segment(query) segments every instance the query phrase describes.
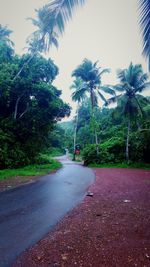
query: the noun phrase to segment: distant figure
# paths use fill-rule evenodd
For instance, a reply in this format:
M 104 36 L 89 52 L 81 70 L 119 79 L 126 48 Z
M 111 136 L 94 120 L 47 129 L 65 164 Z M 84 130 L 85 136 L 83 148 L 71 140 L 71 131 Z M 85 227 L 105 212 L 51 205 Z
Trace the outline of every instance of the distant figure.
M 66 155 L 68 156 L 69 152 L 67 148 L 65 148 Z

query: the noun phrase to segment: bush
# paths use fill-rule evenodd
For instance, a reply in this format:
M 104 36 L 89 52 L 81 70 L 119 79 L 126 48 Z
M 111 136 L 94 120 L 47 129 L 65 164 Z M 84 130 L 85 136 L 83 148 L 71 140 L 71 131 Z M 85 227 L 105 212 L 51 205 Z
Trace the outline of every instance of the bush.
M 98 155 L 97 157 L 96 145 L 87 145 L 83 150 L 82 154 L 84 162 L 85 167 L 86 166 L 89 165 L 89 164 L 94 162 L 95 163 L 100 163 L 100 159 Z
M 91 163 L 95 163 L 99 164 L 106 163 L 112 163 L 121 162 L 124 160 L 125 154 L 125 142 L 123 139 L 116 137 L 115 137 L 99 145 L 99 154 L 97 155 L 96 145 L 88 145 L 84 148 L 83 153 L 83 157 L 84 163 L 85 165 L 89 165 Z
M 130 153 L 130 159 L 134 162 L 141 162 L 150 163 L 150 156 L 149 158 L 150 152 L 150 141 L 149 143 L 150 137 L 150 131 L 148 130 L 144 131 L 140 131 L 131 134 L 130 143 L 130 150 L 129 155 Z
M 30 162 L 27 156 L 22 149 L 20 144 L 15 139 L 13 134 L 11 133 L 4 133 L 1 129 L 0 131 L 0 138 L 1 142 L 0 151 L 0 169 L 16 167 L 28 165 Z
M 124 138 L 114 137 L 100 145 L 100 151 L 101 159 L 101 163 L 114 163 L 123 161 L 125 158 L 125 141 L 122 139 Z
M 52 160 L 48 155 L 40 154 L 38 156 L 34 158 L 34 164 L 39 164 L 40 165 L 47 164 L 51 164 Z

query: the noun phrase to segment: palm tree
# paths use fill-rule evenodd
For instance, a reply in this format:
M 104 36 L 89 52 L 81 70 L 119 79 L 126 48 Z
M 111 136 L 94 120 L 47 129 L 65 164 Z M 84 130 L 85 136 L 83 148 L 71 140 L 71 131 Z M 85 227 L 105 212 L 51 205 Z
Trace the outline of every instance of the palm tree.
M 8 26 L 2 26 L 0 23 L 0 42 L 3 42 L 10 47 L 13 47 L 14 45 L 14 43 L 9 39 L 10 35 L 10 34 L 13 32 L 6 27 Z
M 148 78 L 148 74 L 144 73 L 141 65 L 134 65 L 131 63 L 127 69 L 119 70 L 118 71 L 117 75 L 120 81 L 121 82 L 112 88 L 121 94 L 117 95 L 119 96 L 115 96 L 108 100 L 108 103 L 114 102 L 114 101 L 118 100 L 118 107 L 119 111 L 121 108 L 121 112 L 127 119 L 127 127 L 126 148 L 126 159 L 128 163 L 129 161 L 129 149 L 130 137 L 131 125 L 131 121 L 138 118 L 138 116 L 143 116 L 143 112 L 141 104 L 141 100 L 145 99 L 142 95 L 138 94 L 141 93 L 146 89 L 150 88 L 150 82 L 147 82 Z
M 35 19 L 29 18 L 37 29 L 27 40 L 28 48 L 29 53 L 30 51 L 30 55 L 27 61 L 24 62 L 24 63 L 18 72 L 15 76 L 13 80 L 14 80 L 19 76 L 26 65 L 28 65 L 35 55 L 39 52 L 48 52 L 51 46 L 53 45 L 57 47 L 58 49 L 58 42 L 57 40 L 58 36 L 56 32 L 54 30 L 54 26 L 55 20 L 53 16 L 48 16 L 49 20 L 47 19 L 48 13 L 47 15 L 48 10 L 46 5 L 41 8 L 42 9 L 36 10 L 37 14 L 37 19 Z
M 76 80 L 74 80 L 72 85 L 71 85 L 70 89 L 72 89 L 75 91 L 72 94 L 72 100 L 78 103 L 77 106 L 76 119 L 75 123 L 74 136 L 74 156 L 73 160 L 75 160 L 75 155 L 76 143 L 77 131 L 78 125 L 78 121 L 79 109 L 81 101 L 84 99 L 85 95 L 86 85 L 80 78 L 76 78 Z
M 83 80 L 83 81 L 86 85 L 86 87 L 82 88 L 76 92 L 75 91 L 74 96 L 79 95 L 81 92 L 81 95 L 83 95 L 87 93 L 90 94 L 92 115 L 92 122 L 94 122 L 94 110 L 98 103 L 98 97 L 99 97 L 106 103 L 107 101 L 101 91 L 101 77 L 104 73 L 108 73 L 109 71 L 109 69 L 103 69 L 97 66 L 98 62 L 98 61 L 94 63 L 90 60 L 86 59 L 84 59 L 81 65 L 80 65 L 73 71 L 72 76 L 74 76 Z M 95 141 L 97 149 L 97 154 L 98 152 L 98 143 L 97 132 L 95 126 L 94 127 Z M 113 89 L 110 89 L 109 92 L 114 92 Z M 103 92 L 105 90 L 103 86 L 102 88 Z
M 46 5 L 47 7 L 47 15 L 46 17 L 48 21 L 51 16 L 54 16 L 54 29 L 58 31 L 61 34 L 65 33 L 64 32 L 66 23 L 72 18 L 73 13 L 76 8 L 76 7 L 81 6 L 85 3 L 86 0 L 52 0 Z M 48 23 L 47 24 L 48 26 Z
M 63 34 L 65 29 L 65 25 L 72 17 L 73 12 L 76 7 L 76 6 L 81 5 L 86 1 L 84 0 L 54 0 L 49 3 L 50 4 L 45 5 L 41 8 L 38 10 L 36 10 L 37 14 L 37 19 L 32 19 L 30 18 L 33 24 L 38 28 L 27 40 L 27 42 L 29 46 L 29 51 L 31 55 L 28 59 L 23 65 L 15 76 L 13 80 L 15 80 L 21 73 L 25 66 L 29 64 L 29 63 L 36 54 L 38 52 L 48 52 L 52 44 L 58 48 L 58 41 L 57 41 L 59 34 Z
M 148 64 L 149 70 L 150 72 L 150 0 L 139 0 L 140 18 L 139 22 L 140 22 L 141 29 L 143 40 L 143 54 L 148 60 Z
M 12 59 L 12 55 L 14 54 L 14 44 L 10 39 L 10 34 L 13 32 L 6 27 L 8 26 L 2 26 L 0 23 L 0 48 L 2 53 L 1 54 L 1 59 L 3 62 L 7 62 Z

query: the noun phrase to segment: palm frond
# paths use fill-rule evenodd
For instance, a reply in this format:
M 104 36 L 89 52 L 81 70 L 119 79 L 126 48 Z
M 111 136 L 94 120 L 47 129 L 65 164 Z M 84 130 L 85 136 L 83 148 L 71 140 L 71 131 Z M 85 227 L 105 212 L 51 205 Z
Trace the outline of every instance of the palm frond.
M 87 88 L 85 87 L 83 87 L 79 89 L 72 93 L 72 100 L 74 101 L 78 101 L 79 102 L 84 98 L 86 91 L 87 93 Z
M 107 106 L 111 104 L 116 103 L 122 96 L 122 94 L 118 95 L 117 95 L 110 98 L 106 100 L 105 106 Z
M 37 29 L 27 40 L 27 42 L 29 46 L 29 51 L 34 53 L 35 51 L 38 52 L 48 52 L 51 46 L 54 45 L 57 49 L 58 47 L 58 34 L 55 32 L 54 27 L 55 22 L 54 15 L 53 16 L 49 16 L 48 8 L 46 4 L 45 6 L 44 6 L 38 10 L 36 10 L 37 14 L 37 18 L 35 19 L 29 18 Z
M 149 72 L 150 70 L 150 0 L 139 0 L 140 18 L 139 22 L 140 22 L 141 29 L 143 40 L 143 55 L 148 59 L 149 65 Z
M 55 29 L 57 29 L 62 35 L 64 32 L 66 23 L 71 19 L 72 19 L 73 13 L 76 8 L 76 7 L 81 6 L 85 3 L 86 0 L 53 0 L 49 2 L 47 6 L 48 8 L 49 15 L 54 14 L 55 18 Z
M 107 93 L 111 95 L 114 95 L 115 97 L 116 93 L 115 91 L 111 86 L 107 85 L 104 85 L 106 86 L 102 86 L 99 88 L 103 90 L 101 91 L 105 91 L 103 92 Z
M 110 69 L 108 68 L 106 68 L 104 69 L 100 71 L 99 70 L 99 74 L 100 76 L 104 74 L 105 73 L 110 73 Z
M 135 88 L 135 92 L 142 92 L 149 89 L 150 91 L 150 82 L 146 82 L 148 83 L 145 83 L 140 86 L 136 89 Z
M 118 85 L 113 86 L 114 90 L 119 91 L 117 92 L 121 92 L 125 91 L 125 89 L 123 85 L 121 84 L 116 84 Z
M 13 32 L 9 29 L 8 28 L 7 26 L 2 26 L 0 23 L 0 41 L 4 42 L 8 45 L 12 47 L 14 46 L 14 43 L 9 39 L 11 38 L 9 38 L 11 33 Z
M 97 92 L 99 96 L 103 102 L 107 103 L 107 101 L 103 94 L 99 91 L 97 91 Z

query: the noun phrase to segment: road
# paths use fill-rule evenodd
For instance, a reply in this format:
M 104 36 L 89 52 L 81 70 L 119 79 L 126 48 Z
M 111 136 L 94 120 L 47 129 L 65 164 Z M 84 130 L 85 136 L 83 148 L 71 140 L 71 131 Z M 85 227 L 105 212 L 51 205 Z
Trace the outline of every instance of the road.
M 68 160 L 66 156 L 59 157 L 59 159 L 63 164 L 63 168 L 62 168 L 54 174 L 47 175 L 42 177 L 37 181 L 30 184 L 27 184 L 11 190 L 0 193 L 0 267 L 4 267 L 11 266 L 11 263 L 15 260 L 18 255 L 41 239 L 46 233 L 54 227 L 54 226 L 65 214 L 82 201 L 86 194 L 88 188 L 91 183 L 93 183 L 95 176 L 91 169 L 87 168 Z

